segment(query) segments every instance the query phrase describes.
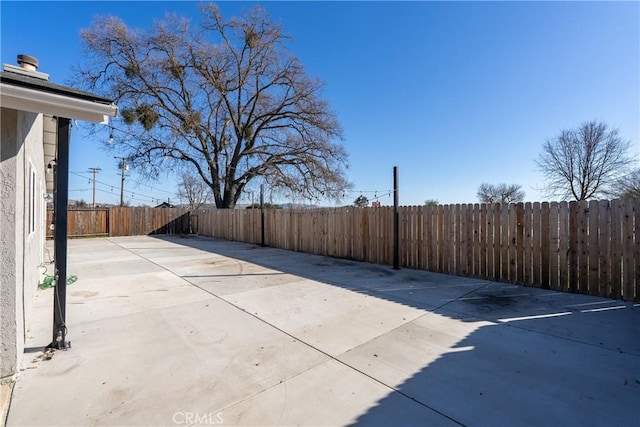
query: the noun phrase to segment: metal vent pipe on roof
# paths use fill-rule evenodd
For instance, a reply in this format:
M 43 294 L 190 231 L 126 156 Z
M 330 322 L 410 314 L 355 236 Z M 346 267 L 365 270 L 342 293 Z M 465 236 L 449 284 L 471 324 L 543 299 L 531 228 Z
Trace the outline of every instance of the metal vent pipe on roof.
M 38 59 L 32 56 L 24 54 L 21 54 L 17 55 L 17 62 L 20 66 L 22 68 L 29 71 L 36 71 L 39 65 L 39 63 Z

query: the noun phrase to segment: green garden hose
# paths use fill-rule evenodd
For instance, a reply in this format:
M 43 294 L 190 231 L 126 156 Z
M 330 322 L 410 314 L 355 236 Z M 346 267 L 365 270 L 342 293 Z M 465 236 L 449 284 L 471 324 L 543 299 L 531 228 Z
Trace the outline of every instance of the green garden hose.
M 44 289 L 53 288 L 55 285 L 55 277 L 50 275 L 47 275 L 42 282 L 38 285 L 39 289 Z M 68 277 L 66 281 L 67 285 L 70 285 L 74 283 L 78 280 L 77 276 L 72 275 Z

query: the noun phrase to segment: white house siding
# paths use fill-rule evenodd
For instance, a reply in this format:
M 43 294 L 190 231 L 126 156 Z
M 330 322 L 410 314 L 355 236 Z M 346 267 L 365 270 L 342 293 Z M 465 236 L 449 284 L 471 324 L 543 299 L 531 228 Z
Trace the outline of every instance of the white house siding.
M 41 114 L 32 113 L 1 108 L 0 171 L 0 336 L 2 354 L 0 358 L 0 379 L 9 379 L 19 370 L 19 359 L 24 349 L 25 335 L 36 289 L 41 277 L 45 220 L 43 215 L 44 209 L 45 169 L 43 147 L 43 122 Z

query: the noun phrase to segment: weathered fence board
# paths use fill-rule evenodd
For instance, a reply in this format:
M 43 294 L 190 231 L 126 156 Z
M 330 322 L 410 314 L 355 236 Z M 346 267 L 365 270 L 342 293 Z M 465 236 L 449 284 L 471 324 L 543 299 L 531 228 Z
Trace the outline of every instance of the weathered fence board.
M 637 246 L 640 242 L 635 241 L 634 236 L 634 207 L 633 203 L 625 203 L 621 208 L 621 212 L 623 228 L 623 232 L 622 236 L 623 240 L 622 244 L 623 264 L 622 269 L 623 279 L 623 295 L 632 295 L 635 291 L 635 276 L 634 271 L 640 262 L 640 260 L 636 259 L 634 261 L 634 246 Z
M 635 278 L 634 276 L 635 284 L 635 293 L 634 291 L 635 299 L 633 300 L 640 300 L 640 198 L 634 200 L 634 240 L 633 244 L 634 250 L 634 258 Z M 631 299 L 628 296 L 627 299 Z
M 557 215 L 555 221 L 551 223 L 551 215 L 553 211 L 557 213 L 557 209 L 552 211 L 551 204 L 547 202 L 541 203 L 540 220 L 541 227 L 540 240 L 540 255 L 541 259 L 540 268 L 540 275 L 541 279 L 540 284 L 541 288 L 546 289 L 551 289 L 551 279 L 557 284 L 557 251 L 554 250 L 557 246 Z
M 541 220 L 541 207 L 540 203 L 536 202 L 532 204 L 532 222 L 531 226 L 532 228 L 531 245 L 532 255 L 531 262 L 532 270 L 531 285 L 535 287 L 542 287 L 541 269 L 542 263 L 541 255 L 542 245 L 542 234 L 543 232 Z
M 588 258 L 588 286 L 589 284 L 588 294 L 596 296 L 600 294 L 599 283 L 599 262 L 598 258 L 599 254 L 598 248 L 600 244 L 599 216 L 599 201 L 593 201 L 589 202 L 588 215 L 588 237 L 589 241 Z
M 611 243 L 611 230 L 610 205 L 608 201 L 599 201 L 599 216 L 600 244 L 598 249 L 599 267 L 599 295 L 603 297 L 610 297 L 611 283 L 610 257 L 611 251 L 611 245 L 606 242 Z
M 611 271 L 611 285 L 610 296 L 613 298 L 620 298 L 622 289 L 621 285 L 622 277 L 621 271 L 622 265 L 622 234 L 621 207 L 618 200 L 613 200 L 610 205 L 611 215 L 611 259 L 610 263 Z

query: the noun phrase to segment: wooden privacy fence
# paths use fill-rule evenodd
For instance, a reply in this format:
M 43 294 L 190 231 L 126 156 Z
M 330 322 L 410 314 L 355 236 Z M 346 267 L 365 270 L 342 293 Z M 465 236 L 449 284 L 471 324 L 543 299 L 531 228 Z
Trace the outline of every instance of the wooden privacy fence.
M 109 208 L 100 208 L 87 210 L 83 209 L 69 209 L 67 214 L 68 216 L 68 237 L 74 237 L 109 236 Z M 53 238 L 54 234 L 54 229 L 48 225 L 53 224 L 53 210 L 47 210 L 47 238 Z
M 223 239 L 257 244 L 261 244 L 261 231 L 260 210 L 256 209 L 236 209 L 238 210 L 225 209 L 215 210 L 198 210 L 191 213 L 194 226 L 194 231 L 201 235 L 215 237 Z M 267 217 L 270 211 L 267 211 Z M 275 245 L 268 245 L 275 247 Z
M 68 237 L 116 236 L 126 236 L 156 234 L 188 234 L 190 230 L 190 218 L 189 209 L 183 208 L 159 208 L 137 207 L 113 207 L 109 208 L 89 209 L 68 209 Z M 47 237 L 53 237 L 54 231 L 48 225 L 53 223 L 53 211 L 47 211 Z
M 109 236 L 116 236 L 150 235 L 155 234 L 188 234 L 190 231 L 190 214 L 188 208 L 160 208 L 138 207 L 110 207 Z
M 409 207 L 400 209 L 400 234 L 403 265 L 410 267 L 563 291 L 640 301 L 640 200 L 627 200 L 536 203 L 447 205 L 434 207 Z
M 638 301 L 640 297 L 640 200 L 627 199 L 610 201 L 554 202 L 506 204 L 467 204 L 399 207 L 400 226 L 399 245 L 401 266 L 556 290 Z M 292 210 L 265 210 L 265 244 L 272 247 L 389 265 L 393 263 L 393 209 L 389 207 L 373 208 L 351 208 Z M 258 244 L 261 231 L 259 210 L 213 210 L 197 212 L 198 234 Z
M 465 204 L 430 206 L 399 207 L 399 249 L 401 266 L 563 291 L 640 301 L 640 199 L 607 201 L 500 204 Z M 345 208 L 298 210 L 266 210 L 264 220 L 265 245 L 272 247 L 381 264 L 393 265 L 393 207 L 361 208 Z M 68 214 L 69 236 L 122 236 L 156 234 L 185 234 L 195 231 L 202 235 L 257 244 L 261 243 L 261 215 L 259 210 L 244 209 L 228 210 L 200 210 L 192 212 L 185 208 L 146 208 L 114 207 L 106 209 L 70 210 Z M 51 224 L 52 217 L 50 212 L 47 224 Z

